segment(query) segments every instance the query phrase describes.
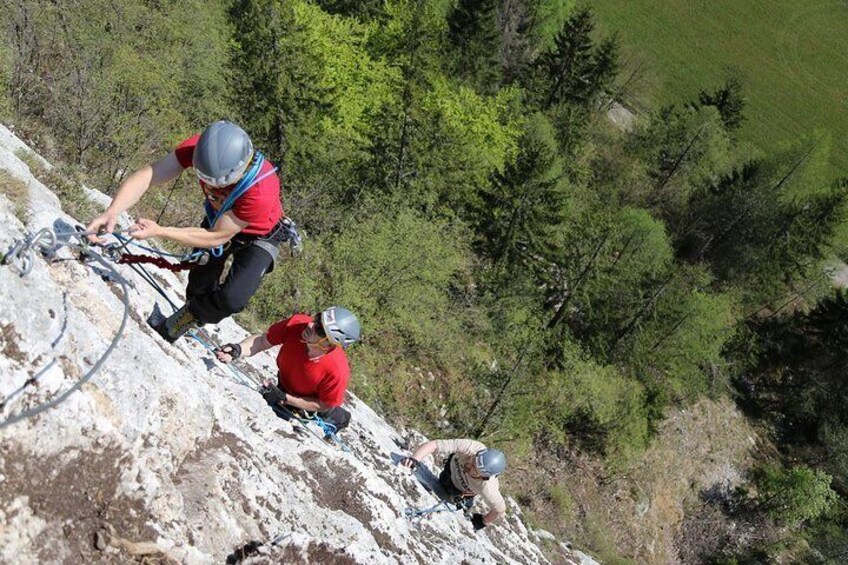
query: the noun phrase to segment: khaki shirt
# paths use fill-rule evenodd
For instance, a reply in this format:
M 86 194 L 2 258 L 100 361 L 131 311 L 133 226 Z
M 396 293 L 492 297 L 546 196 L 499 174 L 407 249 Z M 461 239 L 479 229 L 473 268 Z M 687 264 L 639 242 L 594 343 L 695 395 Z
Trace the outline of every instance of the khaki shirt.
M 436 448 L 435 453 L 447 456 L 453 452 L 454 456 L 451 460 L 451 478 L 455 487 L 465 493 L 472 493 L 480 496 L 490 509 L 502 514 L 506 511 L 505 501 L 499 491 L 498 477 L 494 477 L 484 480 L 473 478 L 464 469 L 467 463 L 474 465 L 474 456 L 481 450 L 486 449 L 485 445 L 480 442 L 469 439 L 454 439 L 452 440 L 435 440 Z

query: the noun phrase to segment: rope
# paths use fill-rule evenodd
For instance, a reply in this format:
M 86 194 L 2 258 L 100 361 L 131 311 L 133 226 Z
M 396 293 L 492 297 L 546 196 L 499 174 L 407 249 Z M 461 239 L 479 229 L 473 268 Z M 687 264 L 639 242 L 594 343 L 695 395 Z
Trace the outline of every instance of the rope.
M 441 500 L 440 502 L 430 507 L 418 509 L 410 507 L 405 508 L 404 513 L 407 519 L 412 521 L 419 520 L 430 514 L 441 512 L 455 512 L 459 510 L 458 508 L 451 508 L 450 503 L 445 500 Z
M 124 315 L 118 332 L 110 345 L 92 369 L 77 382 L 72 388 L 57 399 L 10 418 L 0 424 L 1 428 L 41 412 L 60 403 L 92 377 L 115 347 L 125 327 L 129 309 L 127 284 L 114 267 L 99 255 L 92 253 L 84 237 L 93 233 L 80 231 L 55 233 L 47 227 L 33 235 L 29 235 L 20 243 L 15 245 L 3 260 L 3 264 L 9 264 L 23 276 L 29 273 L 33 266 L 32 248 L 37 247 L 43 252 L 53 252 L 59 246 L 57 235 L 78 237 L 82 239 L 82 245 L 64 243 L 65 246 L 79 249 L 85 256 L 95 259 L 110 271 L 121 285 L 124 293 Z M 320 439 L 330 438 L 345 452 L 351 451 L 338 436 L 336 426 L 315 414 L 310 418 L 301 418 L 285 407 L 274 407 L 275 411 L 280 410 L 290 418 L 298 421 L 311 433 Z M 139 257 L 127 251 L 117 261 L 129 266 L 170 304 L 175 312 L 179 309 L 164 290 L 138 261 L 132 259 L 124 261 L 124 257 Z M 224 364 L 239 384 L 258 391 L 261 385 L 231 364 Z M 119 247 L 125 248 L 129 244 L 164 255 L 177 256 L 139 245 L 113 231 L 113 235 L 123 244 Z M 187 334 L 212 353 L 217 349 L 198 335 L 197 331 L 192 331 Z M 12 393 L 15 395 L 34 382 L 55 364 L 55 360 L 26 382 L 21 389 Z M 316 435 L 308 425 L 311 421 L 323 431 L 324 437 Z M 116 248 L 112 247 L 106 250 L 112 256 L 117 254 Z M 0 404 L 0 411 L 9 402 L 11 396 Z
M 247 387 L 253 390 L 258 391 L 261 385 L 253 379 L 241 371 L 230 363 L 224 364 L 224 365 L 242 385 Z M 197 330 L 192 330 L 185 334 L 194 339 L 210 352 L 215 353 L 217 348 L 204 340 L 199 336 Z
M 61 238 L 71 236 L 75 236 L 79 237 L 84 236 L 100 236 L 105 235 L 128 234 L 132 233 L 132 229 L 114 230 L 113 232 L 91 231 L 84 231 L 81 229 L 78 230 L 59 232 L 53 232 L 57 238 Z
M 334 435 L 337 430 L 336 426 L 324 420 L 319 416 L 317 414 L 313 414 L 307 419 L 312 421 L 321 428 L 325 432 L 325 436 L 330 435 Z
M 315 413 L 309 418 L 303 418 L 299 416 L 286 407 L 282 406 L 273 406 L 272 409 L 283 413 L 287 418 L 296 420 L 300 423 L 315 436 L 322 440 L 329 436 L 344 452 L 350 452 L 350 450 L 338 436 L 336 426 L 324 420 Z M 258 392 L 261 388 L 262 384 L 244 372 L 240 370 L 232 363 L 223 364 L 236 379 L 238 383 L 251 389 Z M 188 331 L 186 335 L 192 338 L 202 346 L 213 354 L 217 351 L 217 347 L 209 343 L 199 336 L 197 330 Z M 323 437 L 313 433 L 308 426 L 310 422 L 316 424 L 324 433 Z
M 34 265 L 34 259 L 33 248 L 38 248 L 41 252 L 46 252 L 53 249 L 57 244 L 57 236 L 48 228 L 44 228 L 33 234 L 28 234 L 20 241 L 15 243 L 7 254 L 3 257 L 3 264 L 8 265 L 22 277 L 27 276 L 31 271 Z
M 126 264 L 131 268 L 158 293 L 166 300 L 175 312 L 179 309 L 175 302 L 169 297 L 163 288 L 159 285 L 148 271 L 141 265 L 141 261 L 129 260 L 123 260 L 128 257 L 140 257 L 131 253 L 121 254 L 121 259 L 117 262 L 121 264 Z M 260 384 L 254 381 L 236 368 L 228 364 L 225 365 L 241 384 L 257 391 Z M 201 338 L 195 329 L 186 333 L 209 351 L 214 353 L 216 348 Z M 255 384 L 257 388 L 245 383 L 250 382 Z
M 122 243 L 118 246 L 106 246 L 107 254 L 115 261 L 120 264 L 126 264 L 141 278 L 146 282 L 159 294 L 166 300 L 175 312 L 179 309 L 159 284 L 155 280 L 151 274 L 145 269 L 141 263 L 152 262 L 158 266 L 157 258 L 149 258 L 155 261 L 144 261 L 132 259 L 139 256 L 127 250 L 125 254 L 118 251 L 122 248 L 126 250 L 129 243 L 145 249 L 153 249 L 135 243 L 127 238 L 122 238 L 114 232 L 111 233 Z M 154 248 L 152 252 L 166 254 Z M 124 233 L 129 233 L 129 230 L 124 230 Z
M 468 500 L 463 496 L 460 500 L 464 502 L 459 502 L 456 497 L 450 498 L 444 498 L 434 491 L 432 487 L 427 485 L 419 477 L 418 481 L 427 491 L 435 496 L 440 501 L 432 506 L 425 508 L 418 508 L 408 507 L 404 509 L 404 515 L 411 521 L 419 520 L 429 514 L 440 512 L 454 512 L 468 509 L 464 501 Z M 394 465 L 398 465 L 406 457 L 402 455 L 393 453 L 391 455 Z
M 173 309 L 174 313 L 179 309 L 161 287 L 153 278 L 151 274 L 141 265 L 129 264 L 128 266 L 134 271 L 165 299 Z
M 19 388 L 13 391 L 0 402 L 0 413 L 11 404 L 12 400 L 25 390 L 29 386 L 36 384 L 39 378 L 54 366 L 57 361 L 54 357 L 48 365 L 44 367 L 35 374 L 27 379 Z M 50 349 L 54 350 L 63 337 L 68 325 L 68 315 L 67 292 L 63 292 L 63 322 L 58 335 L 50 344 Z
M 168 252 L 155 248 L 140 244 L 133 240 L 132 237 L 128 238 L 121 237 L 113 232 L 113 235 L 123 244 L 121 247 L 126 248 L 126 246 L 130 245 L 148 252 L 153 253 L 162 257 L 169 257 L 178 259 L 185 261 L 195 260 L 203 255 L 204 251 L 197 251 L 189 253 L 177 254 Z
M 98 255 L 91 252 L 87 244 L 78 245 L 65 242 L 63 245 L 81 250 L 87 257 L 95 260 L 112 273 L 121 286 L 123 293 L 122 301 L 124 306 L 124 311 L 120 325 L 110 344 L 90 370 L 84 375 L 70 388 L 56 398 L 9 417 L 0 423 L 0 429 L 4 428 L 19 421 L 32 417 L 58 405 L 64 401 L 93 377 L 113 352 L 124 332 L 129 316 L 129 289 L 126 282 L 109 262 Z M 37 247 L 45 252 L 46 241 L 52 242 L 46 252 L 52 252 L 60 246 L 55 233 L 47 227 L 33 235 L 29 235 L 23 239 L 24 245 L 17 245 L 12 248 L 17 250 L 15 256 L 10 264 L 14 268 L 20 260 L 27 267 L 21 276 L 29 273 L 34 263 L 33 248 Z M 55 360 L 27 382 L 34 382 L 54 364 Z M 74 232 L 75 236 L 81 232 Z
M 204 201 L 204 209 L 207 217 L 207 221 L 210 229 L 214 227 L 220 217 L 233 207 L 237 199 L 246 193 L 252 187 L 260 182 L 265 178 L 276 173 L 278 167 L 274 167 L 269 171 L 261 175 L 259 174 L 265 161 L 264 155 L 261 152 L 257 151 L 254 158 L 254 162 L 232 190 L 217 211 L 212 206 L 208 198 Z M 210 254 L 214 257 L 218 258 L 222 256 L 224 251 L 224 246 L 218 246 L 210 250 Z
M 328 437 L 332 439 L 344 452 L 350 452 L 350 450 L 344 442 L 340 439 L 336 433 L 336 426 L 325 421 L 315 414 L 312 418 L 305 418 L 301 417 L 285 406 L 276 405 L 271 407 L 275 412 L 280 413 L 287 419 L 293 419 L 301 423 L 306 430 L 319 439 L 323 440 Z M 320 427 L 324 433 L 323 437 L 317 434 L 307 425 L 310 423 L 314 423 Z

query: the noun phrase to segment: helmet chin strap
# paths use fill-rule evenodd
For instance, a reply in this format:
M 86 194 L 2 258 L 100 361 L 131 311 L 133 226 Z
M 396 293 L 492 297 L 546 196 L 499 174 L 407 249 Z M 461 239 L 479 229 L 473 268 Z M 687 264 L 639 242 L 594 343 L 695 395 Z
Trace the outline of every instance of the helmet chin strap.
M 305 342 L 307 349 L 307 356 L 310 361 L 317 362 L 321 358 L 329 352 L 316 344 Z

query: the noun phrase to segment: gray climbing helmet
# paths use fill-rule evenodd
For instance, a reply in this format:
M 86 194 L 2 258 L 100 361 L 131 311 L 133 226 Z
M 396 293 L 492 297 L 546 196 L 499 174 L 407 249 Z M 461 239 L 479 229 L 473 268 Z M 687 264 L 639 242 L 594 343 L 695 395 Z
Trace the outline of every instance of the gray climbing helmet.
M 248 135 L 243 129 L 229 121 L 222 120 L 209 125 L 200 136 L 193 154 L 193 164 L 198 178 L 207 184 L 217 187 L 223 187 L 236 183 L 242 176 L 252 160 L 254 152 L 253 145 Z
M 321 315 L 321 320 L 325 335 L 332 344 L 340 346 L 345 349 L 356 342 L 360 339 L 361 327 L 357 318 L 348 310 L 342 307 L 334 306 L 323 311 Z
M 496 476 L 502 473 L 506 468 L 506 458 L 503 452 L 497 449 L 487 448 L 477 452 L 475 456 L 475 467 L 480 475 L 487 478 Z

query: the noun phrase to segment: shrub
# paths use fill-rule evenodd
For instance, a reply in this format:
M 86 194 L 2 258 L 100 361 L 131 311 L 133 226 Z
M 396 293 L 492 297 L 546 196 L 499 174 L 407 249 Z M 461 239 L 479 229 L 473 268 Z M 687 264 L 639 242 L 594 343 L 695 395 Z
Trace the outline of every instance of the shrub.
M 560 519 L 566 523 L 574 522 L 575 512 L 575 504 L 566 486 L 561 484 L 556 484 L 550 487 L 549 494 L 551 501 L 557 509 Z
M 0 169 L 0 193 L 4 194 L 10 201 L 13 207 L 13 213 L 21 222 L 25 222 L 25 218 L 27 197 L 27 185 L 14 176 L 8 171 L 4 169 Z
M 831 488 L 832 477 L 823 471 L 814 470 L 802 465 L 788 468 L 773 464 L 766 464 L 757 469 L 754 474 L 754 482 L 757 488 L 756 509 L 764 511 L 777 521 L 792 526 L 796 526 L 803 522 L 813 520 L 828 513 L 834 506 L 837 501 L 838 495 Z
M 56 167 L 49 169 L 42 164 L 31 151 L 19 151 L 15 154 L 26 163 L 33 175 L 59 198 L 63 209 L 67 214 L 80 221 L 86 222 L 103 210 L 87 195 L 81 184 L 81 175 L 77 169 L 69 166 Z

